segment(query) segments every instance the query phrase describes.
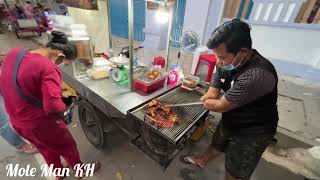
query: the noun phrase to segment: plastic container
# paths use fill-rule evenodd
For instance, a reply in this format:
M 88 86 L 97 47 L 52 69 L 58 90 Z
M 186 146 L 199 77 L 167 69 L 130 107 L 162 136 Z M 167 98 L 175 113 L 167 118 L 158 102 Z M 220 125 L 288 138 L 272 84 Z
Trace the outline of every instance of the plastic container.
M 134 83 L 135 89 L 142 91 L 146 93 L 152 92 L 155 91 L 163 86 L 167 77 L 167 75 L 166 74 L 162 74 L 162 76 L 152 81 L 147 78 L 145 73 L 136 79 Z
M 170 85 L 176 85 L 178 83 L 179 79 L 179 72 L 178 74 L 177 70 L 171 70 L 169 74 L 167 83 Z
M 198 85 L 200 80 L 199 77 L 194 76 L 190 75 L 188 76 L 187 76 L 183 79 L 182 84 L 182 86 L 188 89 L 194 90 L 193 89 L 197 88 Z

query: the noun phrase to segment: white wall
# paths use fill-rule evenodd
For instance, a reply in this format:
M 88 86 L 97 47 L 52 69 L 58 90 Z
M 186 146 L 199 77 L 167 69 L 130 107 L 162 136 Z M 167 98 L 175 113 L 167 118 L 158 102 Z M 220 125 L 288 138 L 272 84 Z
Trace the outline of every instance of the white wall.
M 96 53 L 97 52 L 106 52 L 109 48 L 108 26 L 107 10 L 107 6 L 106 1 L 98 1 L 99 9 L 98 11 L 92 10 L 87 10 L 69 7 L 68 8 L 70 16 L 74 18 L 76 23 L 85 24 L 87 27 L 87 31 L 88 33 L 91 37 L 93 41 L 92 41 L 95 46 Z
M 211 0 L 210 6 L 209 7 L 207 20 L 205 30 L 203 39 L 202 44 L 204 44 L 205 45 L 210 37 L 214 29 L 218 27 L 221 24 L 220 19 L 223 12 L 224 6 L 224 0 Z
M 312 66 L 316 68 L 320 69 L 320 31 L 308 29 L 301 29 L 286 27 L 267 26 L 259 25 L 252 25 L 252 31 L 253 47 L 255 48 L 265 56 L 272 59 L 281 60 L 304 64 Z
M 183 32 L 188 31 L 193 31 L 197 33 L 200 39 L 200 42 L 204 41 L 203 40 L 206 26 L 207 20 L 208 11 L 210 3 L 210 0 L 187 0 L 186 2 L 185 17 L 184 21 Z
M 319 51 L 318 59 L 315 61 L 314 66 L 315 68 L 320 69 L 320 53 Z
M 257 49 L 263 55 L 271 59 L 280 60 L 297 63 L 308 65 L 318 69 L 320 69 L 320 32 L 319 30 L 296 27 L 284 27 L 252 24 L 252 29 L 253 47 Z M 212 32 L 220 23 L 220 18 L 223 8 L 225 0 L 205 0 L 201 1 L 201 5 L 198 0 L 187 0 L 186 14 L 185 19 L 185 30 L 190 29 L 194 30 L 198 33 L 202 43 L 205 44 Z M 206 26 L 203 26 L 203 20 L 207 14 Z M 209 11 L 204 6 L 209 5 Z

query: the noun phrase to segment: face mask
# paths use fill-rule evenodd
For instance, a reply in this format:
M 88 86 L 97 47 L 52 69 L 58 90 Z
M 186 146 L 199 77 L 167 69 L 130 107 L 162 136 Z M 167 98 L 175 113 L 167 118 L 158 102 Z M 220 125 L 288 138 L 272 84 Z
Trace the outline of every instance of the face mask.
M 233 64 L 237 58 L 238 54 L 238 52 L 232 63 L 228 65 L 222 66 L 221 67 L 223 70 L 230 71 L 235 69 L 239 67 L 242 62 L 242 61 L 244 57 L 242 57 L 242 58 L 238 65 L 234 66 L 236 65 Z
M 63 63 L 60 64 L 56 66 L 61 67 L 65 66 L 65 64 Z

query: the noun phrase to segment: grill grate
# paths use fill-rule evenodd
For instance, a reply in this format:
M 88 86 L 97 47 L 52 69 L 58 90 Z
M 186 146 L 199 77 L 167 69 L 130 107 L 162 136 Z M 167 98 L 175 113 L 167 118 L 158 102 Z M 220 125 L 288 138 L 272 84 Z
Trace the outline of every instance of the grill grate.
M 176 107 L 172 107 L 174 112 L 178 115 L 179 119 L 179 123 L 172 128 L 168 128 L 160 127 L 155 124 L 150 123 L 149 121 L 145 119 L 148 106 L 148 103 L 145 103 L 144 105 L 137 109 L 131 112 L 133 116 L 142 121 L 146 123 L 163 136 L 168 139 L 175 143 L 204 115 L 208 111 L 202 106 L 192 106 Z M 159 97 L 158 98 L 162 104 L 173 104 L 195 102 L 199 101 L 205 90 L 195 91 L 187 91 L 179 87 Z

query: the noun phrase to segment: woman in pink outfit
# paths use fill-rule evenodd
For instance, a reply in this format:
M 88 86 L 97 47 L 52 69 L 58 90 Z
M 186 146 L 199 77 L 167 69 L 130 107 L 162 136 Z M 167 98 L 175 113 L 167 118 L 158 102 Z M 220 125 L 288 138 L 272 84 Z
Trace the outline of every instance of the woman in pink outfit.
M 62 100 L 61 83 L 62 83 L 60 70 L 57 65 L 69 60 L 77 58 L 77 50 L 75 46 L 69 42 L 64 33 L 56 31 L 52 31 L 52 40 L 44 47 L 30 51 L 19 48 L 12 49 L 7 55 L 2 66 L 0 78 L 0 89 L 4 102 L 6 110 L 10 118 L 11 123 L 16 132 L 33 144 L 39 151 L 48 165 L 53 165 L 53 168 L 63 168 L 60 157 L 65 159 L 70 168 L 74 169 L 75 165 L 82 164 L 76 143 L 63 120 L 63 114 L 67 108 Z M 95 163 L 95 170 L 100 169 L 100 162 Z M 56 177 L 56 180 L 60 180 L 64 177 Z

